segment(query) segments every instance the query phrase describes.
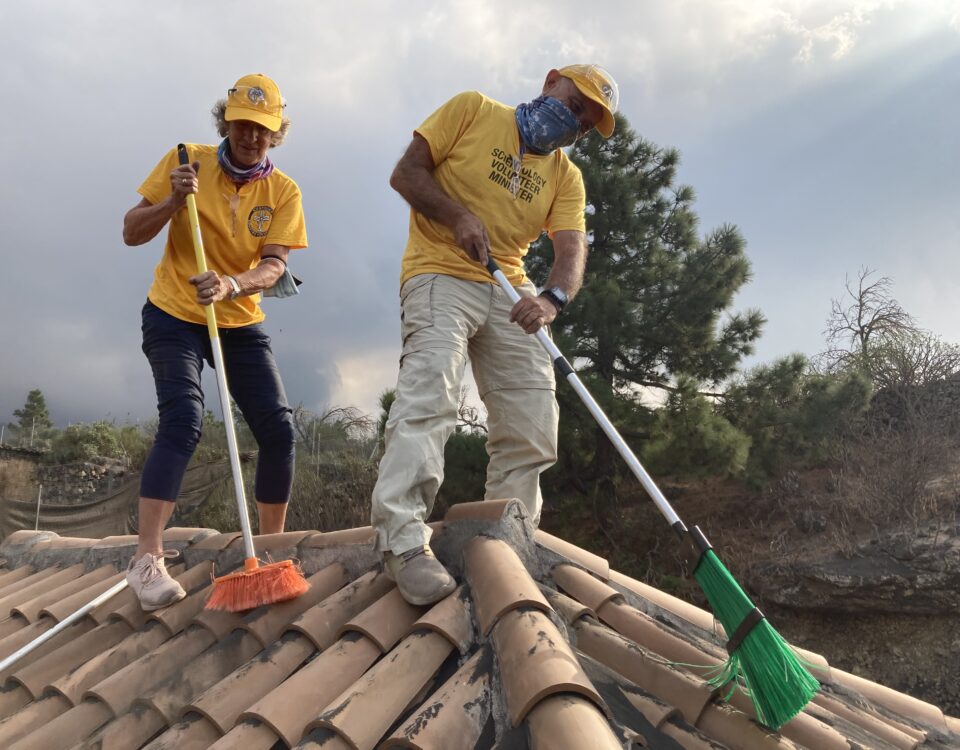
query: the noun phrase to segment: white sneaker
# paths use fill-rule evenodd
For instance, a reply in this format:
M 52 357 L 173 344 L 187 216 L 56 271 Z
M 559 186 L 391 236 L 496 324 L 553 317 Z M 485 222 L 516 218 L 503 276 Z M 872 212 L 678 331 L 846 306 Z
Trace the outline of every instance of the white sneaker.
M 165 567 L 164 558 L 177 556 L 177 552 L 165 552 L 160 555 L 144 554 L 139 560 L 131 559 L 126 573 L 126 581 L 138 597 L 141 607 L 144 611 L 153 611 L 167 606 L 184 598 L 186 593 L 180 584 L 170 576 Z

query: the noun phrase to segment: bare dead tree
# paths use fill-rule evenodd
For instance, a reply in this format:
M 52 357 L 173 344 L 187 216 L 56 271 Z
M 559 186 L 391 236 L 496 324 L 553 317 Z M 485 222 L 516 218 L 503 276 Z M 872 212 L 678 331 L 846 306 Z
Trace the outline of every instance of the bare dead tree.
M 831 311 L 824 334 L 832 346 L 825 355 L 839 365 L 851 364 L 856 361 L 864 362 L 868 359 L 871 347 L 882 338 L 911 334 L 918 331 L 914 320 L 892 296 L 892 280 L 885 276 L 871 280 L 876 271 L 862 266 L 855 280 L 845 279 L 846 296 L 831 301 Z
M 458 428 L 465 428 L 469 431 L 474 432 L 481 432 L 487 435 L 488 429 L 486 424 L 487 416 L 485 408 L 479 408 L 468 404 L 469 390 L 468 386 L 461 386 L 458 401 L 458 411 L 457 424 Z
M 313 441 L 315 427 L 337 428 L 347 435 L 355 435 L 370 431 L 373 425 L 372 419 L 355 407 L 329 407 L 318 413 L 311 412 L 304 408 L 302 404 L 298 404 L 293 410 L 294 423 L 297 435 L 303 442 Z

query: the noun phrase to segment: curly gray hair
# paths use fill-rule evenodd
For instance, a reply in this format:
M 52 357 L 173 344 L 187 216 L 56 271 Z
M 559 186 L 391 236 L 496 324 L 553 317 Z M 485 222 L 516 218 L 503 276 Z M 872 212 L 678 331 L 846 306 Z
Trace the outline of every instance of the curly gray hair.
M 218 134 L 222 137 L 227 137 L 229 125 L 225 118 L 225 112 L 227 105 L 227 99 L 220 99 L 214 106 L 211 111 L 214 119 Z M 290 127 L 290 120 L 284 116 L 279 130 L 271 134 L 271 148 L 275 148 L 283 143 Z

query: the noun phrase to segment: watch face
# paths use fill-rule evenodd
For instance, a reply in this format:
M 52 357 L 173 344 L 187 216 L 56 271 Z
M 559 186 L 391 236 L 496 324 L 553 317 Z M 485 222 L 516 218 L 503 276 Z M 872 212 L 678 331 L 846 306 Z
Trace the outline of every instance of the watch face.
M 564 291 L 558 287 L 550 288 L 550 292 L 553 294 L 564 304 L 568 301 L 568 297 Z

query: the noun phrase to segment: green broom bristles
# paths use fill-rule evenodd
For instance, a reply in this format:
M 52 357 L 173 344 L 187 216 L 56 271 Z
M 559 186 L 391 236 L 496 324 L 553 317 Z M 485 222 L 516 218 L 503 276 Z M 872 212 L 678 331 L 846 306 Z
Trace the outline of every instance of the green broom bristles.
M 732 683 L 731 691 L 738 686 L 751 698 L 759 722 L 771 729 L 777 730 L 801 711 L 819 689 L 819 683 L 802 664 L 788 643 L 764 618 L 756 624 L 710 681 L 711 686 L 720 687 Z M 709 549 L 702 554 L 694 575 L 709 602 L 714 613 L 730 638 L 755 606 L 713 551 Z

